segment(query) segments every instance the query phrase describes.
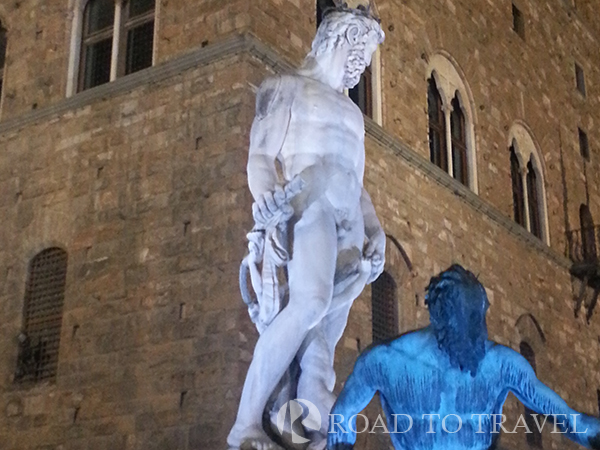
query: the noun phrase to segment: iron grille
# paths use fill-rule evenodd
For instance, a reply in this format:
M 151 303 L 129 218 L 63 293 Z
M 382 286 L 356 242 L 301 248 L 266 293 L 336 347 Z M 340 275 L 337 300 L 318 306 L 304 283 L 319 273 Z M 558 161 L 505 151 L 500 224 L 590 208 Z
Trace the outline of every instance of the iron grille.
M 56 374 L 58 359 L 67 266 L 67 253 L 59 248 L 50 248 L 41 252 L 33 258 L 30 264 L 25 294 L 23 326 L 23 330 L 16 377 L 17 381 L 39 381 L 54 378 Z
M 125 63 L 125 74 L 129 74 L 151 66 L 152 62 L 154 40 L 154 18 L 155 0 L 131 0 L 127 5 L 127 17 L 124 27 L 127 36 L 126 40 Z
M 396 294 L 396 284 L 392 276 L 388 273 L 384 271 L 372 285 L 372 339 L 374 343 L 395 337 L 398 333 L 398 314 Z

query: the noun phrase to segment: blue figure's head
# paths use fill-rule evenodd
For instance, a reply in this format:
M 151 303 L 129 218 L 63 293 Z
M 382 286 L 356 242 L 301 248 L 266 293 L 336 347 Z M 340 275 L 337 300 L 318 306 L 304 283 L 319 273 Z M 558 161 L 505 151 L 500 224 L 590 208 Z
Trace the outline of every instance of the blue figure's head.
M 485 347 L 488 336 L 485 316 L 489 305 L 485 290 L 474 274 L 459 265 L 455 264 L 445 271 L 432 278 L 427 288 L 426 301 L 429 310 L 431 325 L 441 350 L 447 353 L 452 364 L 475 375 L 480 362 L 485 355 Z

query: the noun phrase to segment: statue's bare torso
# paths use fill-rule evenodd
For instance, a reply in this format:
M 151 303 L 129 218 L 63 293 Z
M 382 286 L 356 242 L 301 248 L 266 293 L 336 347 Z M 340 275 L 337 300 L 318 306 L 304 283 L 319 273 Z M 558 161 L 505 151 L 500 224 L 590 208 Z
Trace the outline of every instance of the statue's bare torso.
M 296 207 L 298 214 L 319 197 L 328 202 L 338 211 L 344 211 L 346 215 L 354 211 L 360 220 L 359 205 L 362 187 L 365 156 L 364 151 L 364 128 L 363 115 L 359 109 L 347 96 L 316 80 L 300 75 L 291 75 L 272 80 L 268 83 L 277 85 L 278 95 L 282 97 L 281 114 L 289 114 L 286 133 L 278 156 L 282 169 L 285 183 L 291 181 L 294 177 L 299 176 L 304 179 L 307 190 L 300 198 L 309 198 L 308 204 L 301 206 L 298 201 Z

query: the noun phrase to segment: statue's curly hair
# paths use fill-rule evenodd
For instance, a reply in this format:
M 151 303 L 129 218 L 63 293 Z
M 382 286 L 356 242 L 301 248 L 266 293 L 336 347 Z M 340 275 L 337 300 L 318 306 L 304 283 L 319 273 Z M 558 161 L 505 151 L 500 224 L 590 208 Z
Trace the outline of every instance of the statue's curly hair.
M 336 48 L 349 39 L 354 40 L 353 44 L 360 43 L 364 43 L 370 38 L 375 37 L 379 45 L 383 42 L 385 35 L 379 23 L 375 19 L 359 14 L 343 11 L 333 10 L 325 15 L 321 24 L 313 41 L 311 51 L 308 55 L 314 57 Z
M 439 346 L 448 353 L 453 364 L 470 371 L 473 375 L 476 373 L 479 362 L 485 354 L 485 343 L 488 337 L 485 319 L 485 313 L 489 306 L 486 291 L 475 275 L 458 264 L 454 265 L 432 278 L 427 288 L 425 302 L 429 309 L 431 326 L 435 334 Z M 460 313 L 469 302 L 476 310 L 480 308 L 481 314 L 465 317 Z M 468 334 L 468 339 L 463 338 Z

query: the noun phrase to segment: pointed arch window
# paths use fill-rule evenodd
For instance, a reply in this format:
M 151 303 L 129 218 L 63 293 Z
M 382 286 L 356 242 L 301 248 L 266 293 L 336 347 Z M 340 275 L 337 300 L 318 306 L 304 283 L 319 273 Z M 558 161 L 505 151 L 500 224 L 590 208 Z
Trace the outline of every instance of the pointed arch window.
M 538 448 L 542 448 L 542 436 L 532 414 L 536 412 L 526 407 L 525 408 L 525 421 L 531 433 L 526 433 L 527 444 L 531 447 Z M 519 348 L 521 354 L 529 363 L 535 372 L 537 372 L 535 352 L 531 346 L 526 341 L 521 341 Z
M 515 222 L 526 228 L 525 204 L 523 184 L 522 174 L 520 164 L 513 144 L 510 147 L 510 159 L 513 200 L 513 215 Z
M 396 283 L 393 278 L 388 272 L 384 271 L 372 285 L 371 294 L 372 292 L 372 338 L 374 343 L 395 337 L 398 333 L 398 316 L 397 293 Z
M 447 172 L 448 166 L 446 144 L 446 124 L 443 106 L 442 99 L 435 81 L 433 75 L 428 81 L 428 108 L 429 130 L 429 139 L 430 161 Z
M 84 9 L 81 39 L 81 49 L 79 75 L 79 90 L 85 90 L 112 81 L 118 77 L 139 71 L 152 65 L 154 40 L 155 0 L 90 0 Z
M 513 200 L 513 214 L 514 220 L 525 228 L 532 234 L 549 245 L 549 235 L 546 197 L 544 181 L 543 159 L 540 151 L 531 132 L 525 124 L 517 122 L 510 129 L 507 147 L 509 151 L 509 157 L 511 176 Z
M 35 382 L 52 379 L 56 376 L 57 369 L 67 268 L 67 253 L 59 248 L 48 248 L 39 253 L 30 261 L 25 293 L 23 316 L 23 328 L 19 337 L 20 345 L 17 369 L 15 377 L 16 381 L 23 382 L 30 381 Z
M 465 116 L 457 95 L 452 101 L 452 111 L 450 115 L 451 131 L 451 143 L 452 157 L 453 177 L 462 183 L 463 185 L 468 186 L 467 146 L 466 135 L 466 125 Z
M 531 160 L 527 163 L 527 190 L 530 226 L 530 232 L 537 237 L 541 239 L 542 235 L 541 220 L 540 215 L 541 211 L 539 202 L 538 183 L 536 171 Z

